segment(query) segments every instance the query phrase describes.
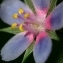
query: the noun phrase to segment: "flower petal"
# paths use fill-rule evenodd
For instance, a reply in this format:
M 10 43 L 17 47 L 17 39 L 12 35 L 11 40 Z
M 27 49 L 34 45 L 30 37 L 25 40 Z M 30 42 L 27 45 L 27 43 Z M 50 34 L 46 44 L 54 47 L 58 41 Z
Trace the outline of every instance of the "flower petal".
M 34 47 L 33 54 L 34 54 L 34 58 L 36 63 L 45 63 L 45 62 L 47 59 L 51 51 L 52 45 L 52 43 L 50 38 L 44 31 L 43 33 L 39 33 L 38 37 L 37 35 L 36 43 Z M 39 40 L 38 41 L 38 39 L 39 39 Z
M 49 8 L 50 2 L 50 0 L 32 0 L 36 8 L 44 9 Z
M 15 22 L 20 23 L 24 20 L 22 19 L 13 19 L 13 16 L 12 18 L 13 14 L 17 13 L 19 8 L 22 8 L 23 10 L 30 11 L 30 10 L 24 3 L 19 0 L 4 0 L 4 1 L 1 5 L 1 18 L 5 23 L 9 24 L 13 24 Z
M 50 24 L 47 24 L 51 26 L 51 29 L 56 30 L 57 30 L 63 27 L 63 2 L 59 4 L 52 12 L 47 18 L 46 20 L 50 21 L 48 23 Z
M 26 33 L 24 32 L 22 33 L 20 33 L 15 36 L 9 40 L 7 44 L 4 44 L 6 45 L 2 48 L 1 52 L 2 60 L 6 61 L 10 61 L 16 59 L 18 57 L 29 47 L 33 40 L 33 34 L 30 33 L 29 35 L 25 36 Z

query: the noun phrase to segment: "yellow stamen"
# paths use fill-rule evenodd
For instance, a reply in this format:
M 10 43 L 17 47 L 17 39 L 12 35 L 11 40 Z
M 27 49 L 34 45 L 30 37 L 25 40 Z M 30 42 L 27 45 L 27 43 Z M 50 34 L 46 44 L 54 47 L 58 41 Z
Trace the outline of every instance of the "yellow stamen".
M 24 11 L 21 7 L 18 11 L 19 14 L 23 14 L 24 12 Z
M 13 18 L 16 19 L 18 18 L 18 14 L 16 12 L 14 15 L 13 13 Z
M 13 23 L 11 26 L 12 30 L 13 29 L 17 26 L 17 23 Z
M 20 24 L 19 29 L 19 30 L 23 32 L 24 31 L 25 31 L 22 24 Z
M 24 13 L 24 17 L 25 19 L 29 17 L 30 16 L 27 12 L 25 15 Z

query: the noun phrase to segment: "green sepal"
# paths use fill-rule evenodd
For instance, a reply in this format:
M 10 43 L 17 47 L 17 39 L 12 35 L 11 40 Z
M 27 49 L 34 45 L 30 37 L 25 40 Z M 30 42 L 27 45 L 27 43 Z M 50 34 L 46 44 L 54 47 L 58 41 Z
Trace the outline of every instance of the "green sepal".
M 32 43 L 25 52 L 23 59 L 21 63 L 24 63 L 31 53 L 32 53 L 34 45 L 35 42 L 32 42 Z
M 33 3 L 32 0 L 24 0 L 25 2 L 28 6 L 33 12 L 35 15 L 36 13 L 36 11 Z
M 0 31 L 5 32 L 11 33 L 12 34 L 16 34 L 20 32 L 18 28 L 12 29 L 11 27 L 7 27 L 7 28 L 0 29 Z
M 55 31 L 51 31 L 49 30 L 47 31 L 49 35 L 51 38 L 51 39 L 58 40 L 59 40 L 59 38 L 56 33 Z
M 50 7 L 48 11 L 48 15 L 47 13 L 48 16 L 53 10 L 56 6 L 57 0 L 51 0 Z

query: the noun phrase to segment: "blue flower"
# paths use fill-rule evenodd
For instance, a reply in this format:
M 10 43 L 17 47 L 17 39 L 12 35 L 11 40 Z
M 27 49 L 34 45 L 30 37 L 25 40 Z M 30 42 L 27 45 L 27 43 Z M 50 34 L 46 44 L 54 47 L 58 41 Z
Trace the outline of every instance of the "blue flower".
M 23 31 L 19 33 L 9 40 L 4 46 L 1 50 L 1 54 L 2 60 L 6 61 L 10 61 L 15 59 L 19 57 L 31 44 L 33 41 L 34 40 L 36 40 L 35 43 L 33 50 L 33 55 L 36 63 L 44 63 L 47 59 L 50 53 L 51 53 L 52 47 L 52 42 L 50 37 L 46 31 L 47 29 L 50 30 L 57 30 L 62 28 L 63 26 L 63 2 L 58 5 L 51 13 L 50 15 L 46 17 L 50 4 L 50 0 L 32 0 L 33 3 L 36 10 L 36 15 L 34 15 L 34 14 L 28 6 L 19 0 L 4 0 L 2 4 L 1 5 L 0 12 L 0 16 L 2 20 L 6 23 L 13 26 L 11 27 L 13 28 L 17 28 L 15 27 L 19 28 L 20 31 Z

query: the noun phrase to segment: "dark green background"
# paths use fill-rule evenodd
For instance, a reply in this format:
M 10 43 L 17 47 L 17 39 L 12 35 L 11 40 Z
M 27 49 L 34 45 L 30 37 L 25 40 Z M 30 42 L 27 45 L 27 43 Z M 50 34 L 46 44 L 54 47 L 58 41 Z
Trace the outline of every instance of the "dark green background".
M 49 57 L 47 61 L 45 62 L 47 63 L 63 63 L 63 59 L 62 61 L 63 57 L 63 29 L 56 31 L 58 36 L 59 36 L 60 40 L 58 41 L 52 40 L 53 45 L 52 52 Z M 3 32 L 0 32 L 0 51 L 1 49 L 8 40 L 13 36 L 15 35 Z M 0 63 L 21 63 L 22 59 L 24 54 L 23 53 L 20 57 L 13 61 L 9 62 L 5 62 L 0 59 Z M 35 63 L 33 57 L 32 53 L 28 58 L 25 63 Z M 0 21 L 0 28 L 8 27 L 10 25 L 5 24 L 1 19 Z M 58 0 L 57 4 L 58 4 L 63 0 Z M 0 0 L 0 4 L 2 1 L 4 0 Z M 1 59 L 1 55 L 0 57 Z M 60 61 L 61 62 L 59 62 L 59 61 Z

